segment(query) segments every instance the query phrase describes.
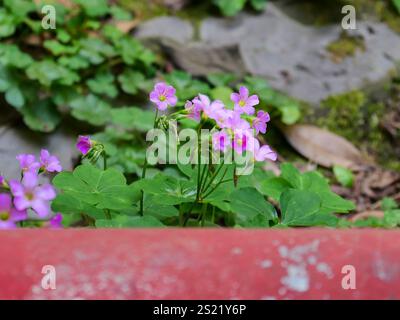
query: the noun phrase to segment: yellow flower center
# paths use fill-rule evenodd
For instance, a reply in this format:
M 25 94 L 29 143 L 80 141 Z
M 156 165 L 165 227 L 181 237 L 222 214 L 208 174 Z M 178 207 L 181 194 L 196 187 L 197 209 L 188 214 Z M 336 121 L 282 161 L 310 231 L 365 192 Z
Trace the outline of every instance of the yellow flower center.
M 239 102 L 239 106 L 242 107 L 244 107 L 246 103 L 244 102 L 246 101 L 240 100 Z
M 34 197 L 32 193 L 26 193 L 25 195 L 28 201 L 29 199 L 29 201 L 33 200 Z
M 0 220 L 3 221 L 7 221 L 9 218 L 9 212 L 3 211 L 4 212 L 0 212 Z
M 160 95 L 159 98 L 159 100 L 163 102 L 163 101 L 167 100 L 166 99 L 165 95 Z

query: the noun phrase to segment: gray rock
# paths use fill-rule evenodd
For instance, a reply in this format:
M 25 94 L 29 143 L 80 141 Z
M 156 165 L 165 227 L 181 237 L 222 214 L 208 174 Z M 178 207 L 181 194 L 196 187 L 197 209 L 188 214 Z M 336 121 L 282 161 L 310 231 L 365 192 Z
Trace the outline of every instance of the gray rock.
M 164 38 L 173 40 L 178 43 L 184 43 L 191 40 L 194 34 L 194 29 L 190 22 L 184 20 L 177 17 L 169 17 L 165 16 L 152 19 L 141 24 L 135 31 L 135 37 L 140 38 L 157 38 L 161 39 Z
M 338 39 L 343 30 L 339 24 L 318 28 L 300 23 L 288 16 L 273 4 L 269 3 L 264 13 L 256 15 L 244 12 L 233 18 L 207 18 L 202 22 L 199 32 L 200 40 L 190 41 L 193 37 L 193 28 L 189 27 L 186 21 L 178 22 L 179 18 L 159 18 L 147 22 L 139 30 L 140 37 L 158 38 L 159 42 L 179 67 L 198 75 L 204 75 L 216 71 L 244 71 L 266 78 L 271 86 L 297 98 L 316 105 L 323 99 L 331 95 L 383 84 L 389 77 L 390 72 L 396 68 L 396 62 L 400 61 L 400 37 L 384 24 L 372 21 L 357 21 L 358 30 L 348 31 L 351 36 L 363 36 L 366 48 L 364 52 L 358 51 L 354 57 L 348 57 L 340 62 L 334 62 L 325 48 L 332 42 Z
M 25 127 L 21 126 L 1 125 L 0 128 L 0 173 L 8 179 L 14 179 L 19 178 L 20 174 L 19 164 L 16 158 L 17 155 L 23 153 L 29 153 L 34 154 L 38 157 L 42 148 L 48 149 L 53 154 L 58 156 L 65 171 L 66 170 L 71 170 L 73 166 L 73 158 L 77 156 L 74 146 L 76 135 L 71 134 L 64 130 L 58 130 L 51 134 L 42 134 L 33 132 Z

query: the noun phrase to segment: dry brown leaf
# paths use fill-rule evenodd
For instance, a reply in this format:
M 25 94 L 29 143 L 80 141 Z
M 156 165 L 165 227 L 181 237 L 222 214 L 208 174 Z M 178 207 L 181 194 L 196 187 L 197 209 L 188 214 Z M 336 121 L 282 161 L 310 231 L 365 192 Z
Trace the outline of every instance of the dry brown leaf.
M 139 19 L 133 19 L 135 20 L 127 21 L 116 21 L 114 22 L 114 26 L 122 32 L 124 33 L 128 33 L 141 22 L 140 21 Z
M 370 211 L 366 211 L 355 215 L 349 220 L 353 222 L 371 217 L 382 218 L 384 217 L 384 213 L 383 211 L 374 210 Z
M 357 169 L 366 162 L 358 149 L 346 139 L 331 132 L 312 125 L 300 124 L 281 128 L 284 135 L 293 148 L 306 158 L 324 167 L 330 167 L 337 165 L 352 169 Z

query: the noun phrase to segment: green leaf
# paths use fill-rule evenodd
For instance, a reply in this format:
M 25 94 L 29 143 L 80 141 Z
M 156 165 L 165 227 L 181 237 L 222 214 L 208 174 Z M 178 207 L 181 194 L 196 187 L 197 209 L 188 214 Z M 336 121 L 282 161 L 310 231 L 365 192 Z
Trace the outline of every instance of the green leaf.
M 63 172 L 57 175 L 53 180 L 53 184 L 65 194 L 72 196 L 83 202 L 94 206 L 99 209 L 104 209 L 119 210 L 131 207 L 134 201 L 138 199 L 139 192 L 126 184 L 126 179 L 122 173 L 112 168 L 103 171 L 91 165 L 80 165 L 72 172 Z
M 321 208 L 321 200 L 318 195 L 312 192 L 301 190 L 297 190 L 291 189 L 282 193 L 280 200 L 280 205 L 282 213 L 282 223 L 291 226 L 305 226 L 314 225 L 317 215 Z
M 352 171 L 346 168 L 336 165 L 333 167 L 333 171 L 336 178 L 341 185 L 345 187 L 350 188 L 353 186 L 354 181 L 354 177 Z
M 231 210 L 244 220 L 250 219 L 254 219 L 259 214 L 263 216 L 268 220 L 272 220 L 276 219 L 277 215 L 275 210 L 273 206 L 268 202 L 264 198 L 255 188 L 245 188 L 236 190 L 230 194 L 230 200 Z
M 174 177 L 158 174 L 154 178 L 141 180 L 135 183 L 137 189 L 143 189 L 145 193 L 149 194 L 154 195 L 153 200 L 156 203 L 166 205 L 175 205 L 188 202 L 194 202 L 196 195 L 196 184 L 192 181 L 188 181 L 180 180 Z
M 110 98 L 114 98 L 118 95 L 118 91 L 114 83 L 114 79 L 115 79 L 112 73 L 108 72 L 98 72 L 94 78 L 87 80 L 87 84 L 91 91 L 98 94 L 104 94 Z
M 250 0 L 250 3 L 253 8 L 258 11 L 261 11 L 265 9 L 267 2 L 267 0 Z
M 159 219 L 167 218 L 172 217 L 176 217 L 180 214 L 179 213 L 178 209 L 171 205 L 172 206 L 161 205 L 163 204 L 154 203 L 151 196 L 147 198 L 146 199 L 144 207 L 144 216 L 152 216 Z
M 144 48 L 142 44 L 137 40 L 133 38 L 129 37 L 121 37 L 115 44 L 118 52 L 121 56 L 124 62 L 129 65 L 132 65 L 139 61 L 143 62 L 147 66 L 151 65 L 154 62 L 155 58 L 154 54 L 150 51 Z
M 74 72 L 50 60 L 44 60 L 39 62 L 35 62 L 30 65 L 26 71 L 27 75 L 30 79 L 37 80 L 43 85 L 49 87 L 52 83 L 56 81 L 61 84 L 66 85 L 71 85 L 79 80 L 79 76 Z
M 48 40 L 44 41 L 43 46 L 50 51 L 53 55 L 57 56 L 65 54 L 73 54 L 77 53 L 78 49 L 79 48 L 75 46 L 65 45 L 55 40 Z
M 399 14 L 400 14 L 400 0 L 392 0 L 393 5 L 395 6 Z
M 14 17 L 15 16 L 10 15 L 5 9 L 1 8 L 0 9 L 0 38 L 5 38 L 10 36 L 14 34 L 16 27 L 17 23 Z
M 30 12 L 34 11 L 36 8 L 34 2 L 29 0 L 4 0 L 4 5 L 10 10 L 12 14 L 20 19 L 22 19 Z
M 236 75 L 229 73 L 215 73 L 207 75 L 207 79 L 212 85 L 216 87 L 220 87 L 229 86 L 230 83 L 236 79 Z
M 21 108 L 25 103 L 25 99 L 22 92 L 21 91 L 18 87 L 14 86 L 7 90 L 5 94 L 5 98 L 8 103 L 16 108 Z
M 58 63 L 63 66 L 68 67 L 73 70 L 77 70 L 82 69 L 89 67 L 90 64 L 89 63 L 86 59 L 78 55 L 77 56 L 67 57 L 68 56 L 63 56 L 58 59 Z
M 13 44 L 1 44 L 0 47 L 0 62 L 5 65 L 7 66 L 11 66 L 22 69 L 28 67 L 33 61 L 33 60 L 30 55 L 27 54 L 21 51 L 18 46 L 17 46 Z
M 300 119 L 301 115 L 300 109 L 299 109 L 298 105 L 294 104 L 286 104 L 288 105 L 283 105 L 278 108 L 282 114 L 282 121 L 284 124 L 291 125 L 295 123 Z
M 64 217 L 68 215 L 76 215 L 80 218 L 82 213 L 83 214 L 87 215 L 96 220 L 99 219 L 104 219 L 105 215 L 104 210 L 99 209 L 80 200 L 68 194 L 60 194 L 52 201 L 52 209 L 54 212 L 58 212 L 62 213 Z
M 103 16 L 109 12 L 109 10 L 107 0 L 74 0 L 74 2 L 80 5 L 88 16 L 91 17 L 99 17 Z
M 397 203 L 394 199 L 389 197 L 384 197 L 381 202 L 381 206 L 382 210 L 386 211 L 389 210 L 396 209 L 398 208 L 398 204 Z
M 96 227 L 101 228 L 141 228 L 164 227 L 164 225 L 157 219 L 151 216 L 135 217 L 127 216 L 123 216 L 119 215 L 111 220 L 104 220 L 106 219 L 96 221 Z
M 104 124 L 109 121 L 111 114 L 111 107 L 104 101 L 100 99 L 96 96 L 90 93 L 89 95 L 75 99 L 71 103 L 70 105 L 72 109 L 72 115 L 76 118 L 80 120 L 85 121 L 93 125 L 99 126 Z
M 145 76 L 140 72 L 129 69 L 125 69 L 123 73 L 118 76 L 118 81 L 120 82 L 122 90 L 127 93 L 133 95 L 137 94 L 139 89 L 142 90 L 147 91 L 151 88 L 152 84 L 151 80 L 146 80 Z
M 262 184 L 260 188 L 260 192 L 265 195 L 270 197 L 276 201 L 279 201 L 281 194 L 290 188 L 291 188 L 291 185 L 284 179 L 280 177 L 272 177 L 267 179 L 262 183 Z
M 116 53 L 113 47 L 102 40 L 98 38 L 86 38 L 80 40 L 80 44 L 81 48 L 79 52 L 79 55 L 89 61 L 93 64 L 99 64 L 105 61 L 105 59 L 113 57 Z
M 35 103 L 34 105 L 24 106 L 21 111 L 23 115 L 23 119 L 25 123 L 30 129 L 43 132 L 52 132 L 61 121 L 61 116 L 54 104 L 52 104 L 50 99 L 46 99 Z
M 131 13 L 128 11 L 119 6 L 115 5 L 114 5 L 110 7 L 110 12 L 115 20 L 126 21 L 128 21 L 132 19 L 133 18 Z
M 213 3 L 217 6 L 218 6 L 224 16 L 233 16 L 237 14 L 238 12 L 242 10 L 246 2 L 246 0 L 213 0 Z
M 212 99 L 216 100 L 220 100 L 226 105 L 232 105 L 232 100 L 231 102 L 230 97 L 233 92 L 233 91 L 231 88 L 227 87 L 217 87 L 213 89 L 210 92 Z
M 111 122 L 124 128 L 129 129 L 135 129 L 142 132 L 145 132 L 153 128 L 154 120 L 155 117 L 154 112 L 146 110 L 141 109 L 136 107 L 121 107 L 123 108 L 111 109 Z

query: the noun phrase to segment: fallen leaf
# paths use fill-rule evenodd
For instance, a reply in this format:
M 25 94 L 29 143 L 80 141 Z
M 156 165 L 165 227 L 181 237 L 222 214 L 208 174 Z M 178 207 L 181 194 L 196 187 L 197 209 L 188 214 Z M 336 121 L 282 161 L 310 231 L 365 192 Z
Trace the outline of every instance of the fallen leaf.
M 114 26 L 122 32 L 124 33 L 128 33 L 135 27 L 140 23 L 140 19 L 133 19 L 135 20 L 127 21 L 116 21 L 114 22 Z
M 287 126 L 282 126 L 281 129 L 286 138 L 293 148 L 306 158 L 324 167 L 331 167 L 335 165 L 339 165 L 351 169 L 357 169 L 367 162 L 366 161 L 361 154 L 361 153 L 354 145 L 344 138 L 331 132 L 312 125 L 298 124 L 299 125 Z
M 354 222 L 360 220 L 365 219 L 370 217 L 383 218 L 384 216 L 384 212 L 382 211 L 374 210 L 370 210 L 372 211 L 367 211 L 357 214 L 350 218 L 350 221 Z

